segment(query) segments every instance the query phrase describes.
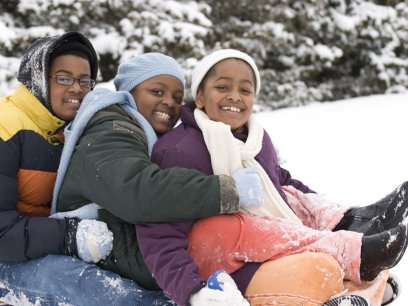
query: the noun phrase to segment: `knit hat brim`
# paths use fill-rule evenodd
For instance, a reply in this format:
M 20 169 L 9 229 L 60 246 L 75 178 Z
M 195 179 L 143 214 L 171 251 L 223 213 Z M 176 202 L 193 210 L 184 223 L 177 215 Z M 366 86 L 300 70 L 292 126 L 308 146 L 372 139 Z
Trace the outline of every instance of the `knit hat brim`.
M 192 73 L 191 92 L 193 99 L 196 99 L 197 91 L 200 84 L 210 69 L 215 65 L 221 61 L 226 59 L 237 58 L 242 60 L 249 64 L 253 71 L 255 76 L 255 90 L 257 95 L 260 89 L 261 81 L 259 71 L 254 60 L 247 54 L 243 52 L 233 49 L 221 49 L 210 54 L 201 59 L 195 68 Z
M 56 57 L 64 55 L 74 55 L 84 57 L 89 61 L 91 69 L 91 75 L 92 79 L 96 79 L 97 73 L 97 68 L 98 64 L 96 54 L 93 53 L 93 49 L 91 49 L 81 41 L 77 40 L 65 40 L 50 53 L 50 57 L 49 62 L 51 63 Z

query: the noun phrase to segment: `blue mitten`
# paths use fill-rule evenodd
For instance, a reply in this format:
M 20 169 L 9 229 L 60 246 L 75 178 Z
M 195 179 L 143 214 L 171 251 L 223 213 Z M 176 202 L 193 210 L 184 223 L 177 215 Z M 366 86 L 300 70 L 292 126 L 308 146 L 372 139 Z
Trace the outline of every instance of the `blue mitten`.
M 249 306 L 249 304 L 244 298 L 241 293 L 238 289 L 234 281 L 225 271 L 220 270 L 213 273 L 209 278 L 207 282 L 207 286 L 203 288 L 199 291 L 193 294 L 190 298 L 190 302 L 191 306 Z
M 78 224 L 76 233 L 76 237 L 77 249 L 78 257 L 87 262 L 96 263 L 103 259 L 107 257 L 111 251 L 113 246 L 113 235 L 111 231 L 107 227 L 106 223 L 100 221 L 94 220 L 81 220 Z
M 254 208 L 258 208 L 262 206 L 264 202 L 262 191 L 261 182 L 258 174 L 255 167 L 245 168 L 235 171 L 232 177 L 234 179 L 237 190 L 239 194 L 239 202 L 241 207 Z

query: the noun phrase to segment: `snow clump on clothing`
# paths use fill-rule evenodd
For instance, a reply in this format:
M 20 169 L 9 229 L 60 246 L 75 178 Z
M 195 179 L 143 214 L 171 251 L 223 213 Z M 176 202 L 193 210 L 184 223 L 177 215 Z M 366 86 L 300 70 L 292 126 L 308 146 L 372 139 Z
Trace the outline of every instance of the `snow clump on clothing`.
M 78 223 L 78 227 L 76 236 L 78 249 L 78 254 L 80 258 L 88 262 L 98 262 L 102 259 L 105 259 L 112 249 L 113 245 L 113 234 L 109 230 L 106 223 L 101 222 L 94 220 L 83 220 Z

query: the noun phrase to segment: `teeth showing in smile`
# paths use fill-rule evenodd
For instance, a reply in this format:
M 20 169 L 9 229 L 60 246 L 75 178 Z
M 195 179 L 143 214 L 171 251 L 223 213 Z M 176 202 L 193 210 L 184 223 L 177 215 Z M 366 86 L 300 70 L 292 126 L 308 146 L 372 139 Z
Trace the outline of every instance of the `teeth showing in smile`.
M 240 108 L 232 106 L 225 106 L 221 108 L 224 110 L 228 110 L 234 112 L 240 113 L 242 110 Z
M 166 113 L 162 112 L 156 112 L 154 113 L 155 115 L 156 116 L 166 120 L 170 120 L 170 115 Z
M 80 100 L 78 99 L 66 99 L 65 102 L 68 103 L 79 104 L 80 102 Z

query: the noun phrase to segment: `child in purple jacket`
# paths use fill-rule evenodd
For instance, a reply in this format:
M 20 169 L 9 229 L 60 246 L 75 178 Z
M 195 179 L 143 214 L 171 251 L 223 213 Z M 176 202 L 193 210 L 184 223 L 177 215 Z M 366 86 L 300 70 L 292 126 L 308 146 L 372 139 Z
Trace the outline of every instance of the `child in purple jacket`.
M 252 304 L 263 304 L 275 302 L 290 304 L 300 302 L 306 305 L 321 304 L 331 296 L 343 290 L 341 273 L 337 273 L 340 268 L 332 263 L 327 263 L 330 273 L 319 278 L 318 271 L 307 279 L 326 284 L 326 291 L 314 296 L 310 291 L 289 291 L 303 283 L 302 272 L 306 268 L 300 265 L 294 276 L 269 274 L 269 279 L 258 265 L 246 262 L 268 263 L 299 254 L 310 256 L 307 251 L 330 254 L 345 273 L 344 278 L 358 283 L 362 280 L 372 280 L 383 270 L 395 266 L 401 258 L 407 246 L 407 224 L 403 222 L 404 213 L 400 213 L 399 220 L 393 219 L 393 223 L 383 221 L 382 228 L 374 232 L 372 225 L 360 233 L 352 221 L 345 224 L 346 217 L 357 213 L 359 208 L 351 209 L 325 202 L 317 195 L 299 181 L 292 179 L 288 171 L 280 167 L 270 138 L 251 114 L 256 95 L 260 88 L 260 76 L 254 61 L 246 54 L 235 50 L 227 49 L 212 53 L 200 62 L 193 73 L 192 92 L 196 108 L 192 105 L 183 106 L 181 116 L 182 124 L 162 137 L 154 148 L 152 159 L 164 169 L 177 166 L 196 169 L 208 174 L 229 174 L 242 167 L 258 173 L 263 184 L 264 207 L 231 215 L 223 215 L 195 221 L 174 224 L 150 224 L 137 227 L 138 241 L 146 263 L 165 292 L 180 305 L 194 304 L 200 296 L 201 289 L 190 285 L 197 279 L 206 279 L 215 271 L 221 269 L 231 273 L 243 293 Z M 321 270 L 322 256 L 311 261 L 316 270 Z M 268 292 L 259 293 L 258 285 L 266 282 Z M 246 268 L 249 272 L 238 277 L 233 274 Z M 283 293 L 278 288 L 282 283 L 287 284 Z

